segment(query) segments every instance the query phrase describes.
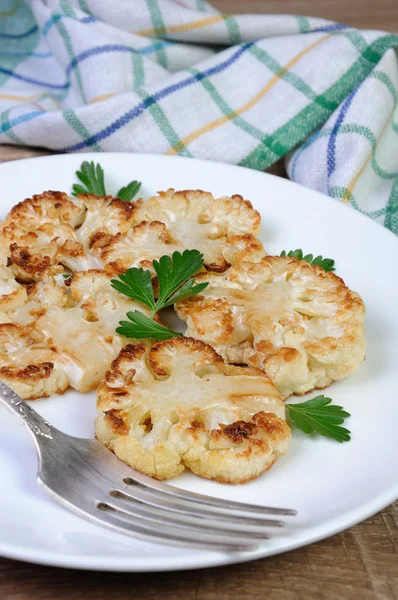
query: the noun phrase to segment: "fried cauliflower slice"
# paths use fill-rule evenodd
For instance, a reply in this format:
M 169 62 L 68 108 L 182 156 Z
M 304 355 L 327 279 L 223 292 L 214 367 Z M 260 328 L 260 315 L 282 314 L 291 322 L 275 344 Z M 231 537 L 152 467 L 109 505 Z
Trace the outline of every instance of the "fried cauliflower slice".
M 229 365 L 209 346 L 198 340 L 182 337 L 156 343 L 151 349 L 141 344 L 125 346 L 97 389 L 97 406 L 99 413 L 95 423 L 96 437 L 123 461 L 139 471 L 160 480 L 169 479 L 178 475 L 187 468 L 199 475 L 225 483 L 243 483 L 255 478 L 271 467 L 278 457 L 286 452 L 290 439 L 290 430 L 284 419 L 284 406 L 277 391 L 265 373 L 255 368 L 245 368 Z
M 147 266 L 153 259 L 157 259 L 166 254 L 171 255 L 174 251 L 192 248 L 200 250 L 204 255 L 204 262 L 207 270 L 224 271 L 231 265 L 244 259 L 259 260 L 266 254 L 262 245 L 254 236 L 260 226 L 260 216 L 248 201 L 237 195 L 215 199 L 210 193 L 197 190 L 176 191 L 170 189 L 144 201 L 140 200 L 135 204 L 134 219 L 137 224 L 126 236 L 117 235 L 101 253 L 106 269 L 112 272 L 122 272 L 133 266 Z
M 38 281 L 55 265 L 61 263 L 72 269 L 81 264 L 81 268 L 89 268 L 83 247 L 77 240 L 75 229 L 82 224 L 85 213 L 85 206 L 79 201 L 74 201 L 62 192 L 53 192 L 49 191 L 25 200 L 13 207 L 7 216 L 2 227 L 2 238 L 8 249 L 13 272 L 20 280 L 27 283 Z
M 107 243 L 111 237 L 120 232 L 127 232 L 133 223 L 134 213 L 134 205 L 116 198 L 81 195 L 75 199 L 69 198 L 65 193 L 49 191 L 25 200 L 11 209 L 2 226 L 2 250 L 11 259 L 13 273 L 22 281 L 26 283 L 39 280 L 55 266 L 62 264 L 72 271 L 103 267 L 98 254 L 98 249 Z
M 209 285 L 201 294 L 176 305 L 178 316 L 187 321 L 187 334 L 211 344 L 223 357 L 232 363 L 242 363 L 263 368 L 273 381 L 283 398 L 288 398 L 292 393 L 303 394 L 315 388 L 322 389 L 334 381 L 340 380 L 355 371 L 364 359 L 366 347 L 364 328 L 365 307 L 358 294 L 350 290 L 338 276 L 321 268 L 290 257 L 267 256 L 255 264 L 243 262 L 221 275 L 206 273 L 197 275 L 197 281 L 207 281 Z
M 53 393 L 62 393 L 68 388 L 68 381 L 59 363 L 57 354 L 50 348 L 42 335 L 37 329 L 30 327 L 22 327 L 16 324 L 8 323 L 1 323 L 0 328 L 0 380 L 8 385 L 24 399 L 35 399 L 48 396 Z

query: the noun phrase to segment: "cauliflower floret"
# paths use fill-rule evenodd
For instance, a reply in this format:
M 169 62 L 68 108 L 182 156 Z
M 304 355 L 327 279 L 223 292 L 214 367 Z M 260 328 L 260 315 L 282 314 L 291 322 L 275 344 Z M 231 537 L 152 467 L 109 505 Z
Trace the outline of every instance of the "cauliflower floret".
M 77 239 L 84 247 L 86 252 L 90 251 L 93 247 L 97 248 L 105 245 L 109 241 L 111 237 L 119 233 L 125 233 L 130 229 L 134 219 L 134 213 L 135 207 L 134 203 L 123 201 L 119 198 L 114 198 L 111 196 L 95 196 L 87 194 L 88 195 L 79 195 L 78 198 L 86 208 L 85 218 L 83 223 L 76 233 Z
M 244 262 L 230 269 L 227 273 L 220 275 L 205 273 L 197 275 L 197 281 L 207 281 L 209 285 L 200 295 L 176 305 L 178 315 L 187 321 L 187 334 L 209 343 L 226 359 L 233 363 L 242 363 L 260 367 L 266 371 L 284 398 L 294 393 L 303 394 L 315 388 L 322 389 L 335 380 L 340 380 L 356 370 L 364 359 L 366 346 L 363 323 L 365 311 L 364 305 L 359 295 L 348 289 L 341 278 L 321 268 L 293 258 L 268 256 L 255 264 Z
M 56 353 L 49 348 L 41 333 L 34 328 L 24 327 L 10 323 L 2 323 L 0 327 L 0 379 L 9 386 L 24 399 L 35 399 L 48 396 L 54 392 L 62 393 L 68 388 L 68 381 L 60 367 Z
M 290 439 L 290 430 L 284 419 L 284 406 L 275 388 L 265 373 L 255 368 L 244 368 L 225 364 L 221 357 L 209 346 L 197 340 L 182 337 L 156 343 L 151 349 L 141 344 L 125 346 L 97 389 L 97 405 L 99 413 L 95 425 L 96 437 L 115 453 L 120 459 L 139 471 L 158 479 L 168 479 L 179 475 L 186 467 L 199 475 L 225 483 L 243 483 L 257 477 L 272 466 L 278 457 L 286 452 Z
M 156 223 L 154 230 L 147 233 L 152 240 L 147 257 L 146 247 L 139 246 L 139 240 L 135 244 L 134 235 L 130 235 L 128 240 L 119 238 L 110 243 L 108 256 L 104 258 L 105 262 L 117 261 L 119 249 L 125 249 L 124 270 L 143 260 L 150 260 L 168 253 L 167 244 L 175 245 L 175 249 L 195 248 L 203 252 L 206 269 L 224 272 L 234 259 L 233 246 L 239 241 L 233 236 L 239 236 L 240 260 L 246 251 L 253 254 L 253 245 L 256 244 L 256 255 L 261 254 L 260 258 L 266 254 L 260 242 L 253 237 L 260 225 L 260 216 L 248 201 L 237 195 L 215 199 L 210 193 L 197 190 L 174 191 L 170 189 L 144 201 L 138 201 L 135 206 L 134 219 L 137 224 L 143 222 Z M 166 227 L 160 230 L 159 222 L 163 223 Z M 141 229 L 136 232 L 143 236 Z M 127 250 L 130 245 L 130 254 Z

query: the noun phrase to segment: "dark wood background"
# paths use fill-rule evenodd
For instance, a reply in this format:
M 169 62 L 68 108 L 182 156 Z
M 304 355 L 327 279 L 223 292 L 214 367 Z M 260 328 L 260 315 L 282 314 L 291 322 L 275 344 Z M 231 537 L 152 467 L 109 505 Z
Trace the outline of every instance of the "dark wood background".
M 193 571 L 151 574 L 120 574 L 89 572 L 43 567 L 0 558 L 0 600 L 132 600 L 222 600 L 236 597 L 251 600 L 398 600 L 398 501 L 396 503 L 370 519 L 345 532 L 307 547 L 279 556 L 238 565 Z M 214 0 L 213 4 L 228 13 L 285 13 L 317 16 L 346 23 L 361 28 L 398 31 L 398 0 L 242 0 Z M 0 145 L 0 162 L 48 153 L 43 150 Z M 283 165 L 279 163 L 270 170 L 279 175 L 284 176 Z

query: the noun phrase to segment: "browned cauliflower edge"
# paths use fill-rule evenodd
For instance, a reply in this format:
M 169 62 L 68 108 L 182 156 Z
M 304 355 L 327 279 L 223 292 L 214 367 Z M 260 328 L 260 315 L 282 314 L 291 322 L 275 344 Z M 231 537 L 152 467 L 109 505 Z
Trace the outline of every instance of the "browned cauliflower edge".
M 277 391 L 268 376 L 260 369 L 228 365 L 210 346 L 198 340 L 182 337 L 156 343 L 151 349 L 142 344 L 125 346 L 97 389 L 97 406 L 99 414 L 95 423 L 96 437 L 117 455 L 119 459 L 141 472 L 160 480 L 176 477 L 187 468 L 200 476 L 224 483 L 245 483 L 257 477 L 272 466 L 279 456 L 286 452 L 290 441 L 290 430 L 284 419 L 284 406 Z
M 1 323 L 0 328 L 0 380 L 8 385 L 24 399 L 36 399 L 48 396 L 53 393 L 63 393 L 69 385 L 68 380 L 60 366 L 57 354 L 47 344 L 41 333 L 31 327 L 23 327 L 10 323 Z

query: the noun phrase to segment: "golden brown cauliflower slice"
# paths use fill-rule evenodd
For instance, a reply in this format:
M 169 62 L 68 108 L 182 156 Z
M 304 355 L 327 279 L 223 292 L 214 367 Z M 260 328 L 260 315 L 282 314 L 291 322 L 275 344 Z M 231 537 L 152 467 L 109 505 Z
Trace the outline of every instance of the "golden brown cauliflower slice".
M 79 201 L 74 201 L 62 192 L 53 192 L 49 191 L 25 200 L 13 207 L 7 216 L 2 227 L 2 235 L 3 243 L 8 249 L 12 264 L 11 267 L 16 276 L 22 281 L 27 283 L 40 280 L 53 266 L 62 263 L 71 268 L 75 267 L 79 257 L 81 262 L 87 262 L 83 248 L 77 240 L 75 230 L 83 222 L 85 211 L 84 205 Z M 89 268 L 86 264 L 83 268 Z
M 22 327 L 16 324 L 4 323 L 0 325 L 0 379 L 8 385 L 24 399 L 35 399 L 48 396 L 52 393 L 62 393 L 68 388 L 68 381 L 59 363 L 57 354 L 49 348 L 45 339 L 39 331 L 30 327 Z
M 176 308 L 179 316 L 187 321 L 187 334 L 209 343 L 225 358 L 231 362 L 253 365 L 264 369 L 271 378 L 284 399 L 294 393 L 303 394 L 315 388 L 322 389 L 335 380 L 340 380 L 356 370 L 364 359 L 366 346 L 363 323 L 365 312 L 364 304 L 358 294 L 350 290 L 339 277 L 318 267 L 293 258 L 268 256 L 256 264 L 242 263 L 231 268 L 227 273 L 220 275 L 205 273 L 197 275 L 197 281 L 207 281 L 209 285 L 200 295 L 178 304 Z
M 171 255 L 174 251 L 192 248 L 199 249 L 203 253 L 206 269 L 216 271 L 225 271 L 230 265 L 243 259 L 260 260 L 265 254 L 263 246 L 254 236 L 260 226 L 260 216 L 248 201 L 237 195 L 216 199 L 209 193 L 198 190 L 176 191 L 170 189 L 146 200 L 137 201 L 134 212 L 134 219 L 138 225 L 126 236 L 116 236 L 103 251 L 102 256 L 107 269 L 120 272 L 138 264 L 144 264 L 165 254 Z
M 244 368 L 225 364 L 221 357 L 209 346 L 197 340 L 182 337 L 156 343 L 151 349 L 141 344 L 125 346 L 97 389 L 97 405 L 99 412 L 95 425 L 96 436 L 122 460 L 141 472 L 158 479 L 167 479 L 177 476 L 186 468 L 201 476 L 226 483 L 243 483 L 257 477 L 272 466 L 278 457 L 286 452 L 290 439 L 290 430 L 284 419 L 284 406 L 277 391 L 265 373 L 255 368 Z
M 107 243 L 111 237 L 120 232 L 127 232 L 133 223 L 134 213 L 134 204 L 110 197 L 97 197 L 90 195 L 82 195 L 75 199 L 69 198 L 66 194 L 59 192 L 44 192 L 20 203 L 12 209 L 2 225 L 2 252 L 10 257 L 13 271 L 20 280 L 27 283 L 38 281 L 55 266 L 61 264 L 73 271 L 102 267 L 102 262 L 98 255 L 98 249 Z

